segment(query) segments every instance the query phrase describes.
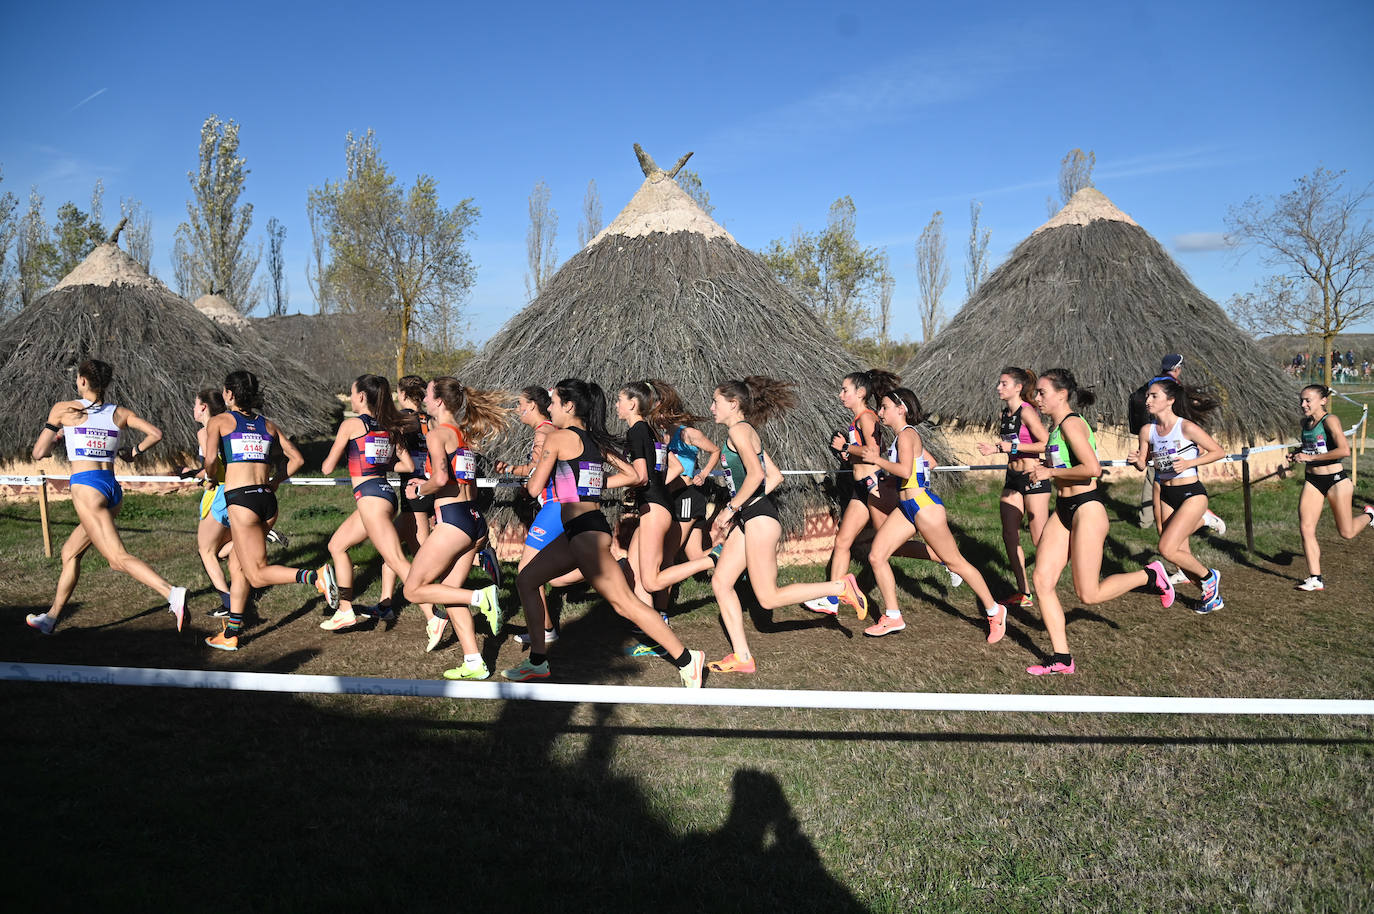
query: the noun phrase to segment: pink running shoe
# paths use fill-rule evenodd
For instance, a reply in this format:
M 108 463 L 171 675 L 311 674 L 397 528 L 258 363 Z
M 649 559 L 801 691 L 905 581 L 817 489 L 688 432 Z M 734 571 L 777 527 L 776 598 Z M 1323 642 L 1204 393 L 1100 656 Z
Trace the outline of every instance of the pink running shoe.
M 1067 665 L 1061 662 L 1054 662 L 1043 665 L 1034 665 L 1027 668 L 1026 672 L 1034 676 L 1051 675 L 1067 675 L 1076 673 L 1076 666 L 1075 662 L 1071 660 Z
M 879 637 L 904 630 L 906 626 L 904 620 L 900 615 L 895 617 L 884 614 L 879 619 L 877 623 L 865 629 L 864 634 L 871 637 Z
M 868 601 L 866 595 L 859 587 L 854 574 L 846 574 L 843 579 L 844 590 L 839 596 L 840 601 L 855 608 L 857 613 L 857 618 L 862 620 L 868 617 Z
M 1007 607 L 998 603 L 994 614 L 988 616 L 989 630 L 986 642 L 993 644 L 999 642 L 1006 634 Z
M 1163 563 L 1157 560 L 1148 564 L 1145 569 L 1155 576 L 1154 586 L 1159 590 L 1162 607 L 1167 609 L 1172 606 L 1175 600 L 1175 591 Z

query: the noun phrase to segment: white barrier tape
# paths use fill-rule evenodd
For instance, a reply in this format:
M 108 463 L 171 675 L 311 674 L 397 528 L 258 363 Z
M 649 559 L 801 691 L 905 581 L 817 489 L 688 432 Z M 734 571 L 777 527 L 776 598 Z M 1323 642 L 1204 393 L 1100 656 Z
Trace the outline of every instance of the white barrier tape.
M 292 477 L 283 484 L 305 486 L 352 486 L 349 477 Z M 39 485 L 44 479 L 52 481 L 69 479 L 69 475 L 0 475 L 0 485 Z M 1241 462 L 1251 455 L 1298 446 L 1298 441 L 1245 449 L 1244 453 L 1223 456 L 1217 462 Z M 115 476 L 118 482 L 180 483 L 199 486 L 200 482 L 176 476 Z M 501 477 L 481 477 L 476 482 L 477 487 L 488 488 L 523 486 L 526 480 L 516 477 L 505 476 Z M 1006 469 L 1006 464 L 985 465 L 951 465 L 931 467 L 931 471 L 944 472 L 992 471 Z M 825 475 L 836 471 L 828 469 L 781 470 L 782 475 Z M 1125 467 L 1134 465 L 1126 460 L 1099 461 L 1102 467 Z M 1366 418 L 1362 415 L 1361 420 L 1343 433 L 1349 436 L 1363 424 Z M 727 474 L 722 470 L 712 471 L 710 477 L 723 478 Z M 388 478 L 389 485 L 399 489 L 400 481 Z
M 954 693 L 906 693 L 749 689 L 700 690 L 683 688 L 570 684 L 564 685 L 499 682 L 468 682 L 269 673 L 11 663 L 0 665 L 0 680 L 38 682 L 212 689 L 288 693 L 391 695 L 395 696 L 604 704 L 649 704 L 691 706 L 913 711 L 991 711 L 1057 713 L 1260 715 L 1374 715 L 1374 700 L 1235 698 L 1144 696 L 1085 696 Z

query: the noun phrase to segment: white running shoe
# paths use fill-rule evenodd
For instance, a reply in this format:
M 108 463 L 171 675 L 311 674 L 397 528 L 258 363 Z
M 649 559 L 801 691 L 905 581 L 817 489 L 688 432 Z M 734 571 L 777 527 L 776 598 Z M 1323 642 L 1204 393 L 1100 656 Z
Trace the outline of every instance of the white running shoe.
M 45 613 L 40 614 L 32 614 L 26 616 L 26 623 L 41 634 L 46 635 L 51 635 L 55 627 L 55 621 Z
M 837 597 L 829 596 L 825 596 L 803 602 L 803 607 L 814 612 L 822 613 L 832 615 L 837 615 L 839 602 Z
M 187 592 L 186 587 L 172 587 L 169 596 L 169 610 L 174 616 L 178 633 L 182 630 L 185 617 L 185 607 Z
M 964 583 L 964 579 L 958 574 L 954 572 L 942 563 L 941 566 L 945 570 L 948 575 L 949 581 L 950 588 L 958 588 Z
M 1209 509 L 1205 513 L 1203 517 L 1204 523 L 1219 536 L 1224 536 L 1227 530 L 1227 526 L 1225 521 Z
M 429 620 L 426 624 L 427 641 L 426 652 L 431 652 L 438 646 L 442 639 L 445 627 L 447 626 L 448 621 L 445 617 L 436 616 Z
M 1309 576 L 1309 577 L 1301 583 L 1296 585 L 1295 589 L 1305 591 L 1320 591 L 1324 590 L 1324 583 L 1320 575 Z
M 545 644 L 547 645 L 557 641 L 559 637 L 557 630 L 553 629 L 545 629 Z M 514 640 L 519 644 L 523 646 L 528 646 L 530 642 L 530 636 L 526 633 L 519 633 L 514 636 Z
M 1189 579 L 1186 573 L 1181 568 L 1168 577 L 1169 583 L 1176 585 L 1182 585 L 1188 583 Z

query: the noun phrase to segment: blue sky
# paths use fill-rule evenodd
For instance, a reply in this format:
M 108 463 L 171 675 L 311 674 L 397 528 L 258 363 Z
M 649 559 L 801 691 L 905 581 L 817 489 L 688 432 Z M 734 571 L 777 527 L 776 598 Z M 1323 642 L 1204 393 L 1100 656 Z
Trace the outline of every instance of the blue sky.
M 1255 194 L 1276 195 L 1318 165 L 1345 170 L 1361 186 L 1374 179 L 1373 65 L 1374 3 L 948 4 L 550 4 L 134 3 L 11 7 L 0 40 L 0 149 L 6 188 L 24 200 L 32 183 L 45 195 L 48 215 L 69 198 L 85 209 L 96 177 L 106 184 L 106 223 L 124 195 L 141 199 L 153 215 L 155 272 L 170 282 L 172 234 L 184 215 L 201 122 L 211 113 L 237 120 L 251 173 L 243 199 L 254 204 L 254 238 L 274 215 L 285 223 L 291 310 L 314 310 L 304 273 L 309 241 L 305 207 L 308 188 L 342 175 L 345 134 L 375 128 L 384 157 L 401 180 L 432 173 L 449 205 L 470 196 L 482 211 L 471 250 L 480 271 L 467 308 L 470 337 L 483 342 L 524 303 L 526 200 L 536 180 L 548 182 L 559 214 L 559 261 L 575 253 L 580 204 L 589 179 L 596 179 L 608 223 L 643 180 L 630 147 L 637 140 L 665 166 L 689 149 L 721 221 L 742 244 L 757 249 L 801 226 L 819 229 L 831 202 L 846 193 L 856 200 L 860 241 L 888 249 L 895 274 L 896 335 L 918 338 L 913 245 L 934 209 L 944 211 L 952 273 L 944 304 L 951 313 L 962 303 L 969 200 L 981 199 L 994 265 L 1044 219 L 1061 157 L 1074 146 L 1096 152 L 1095 184 L 1163 244 L 1207 294 L 1222 303 L 1265 273 L 1253 256 L 1215 249 L 1227 208 Z

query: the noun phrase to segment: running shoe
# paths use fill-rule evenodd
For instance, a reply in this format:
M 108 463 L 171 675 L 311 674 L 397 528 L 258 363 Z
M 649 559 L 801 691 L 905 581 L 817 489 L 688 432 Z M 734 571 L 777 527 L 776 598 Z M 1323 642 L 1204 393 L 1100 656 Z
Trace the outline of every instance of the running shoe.
M 186 587 L 172 587 L 169 596 L 169 612 L 174 616 L 178 633 L 182 630 L 185 618 L 185 607 L 187 592 Z
M 1324 590 L 1324 583 L 1321 575 L 1308 576 L 1308 578 L 1294 587 L 1295 589 L 1305 591 L 1320 591 Z
M 204 639 L 206 645 L 210 647 L 218 650 L 230 652 L 238 650 L 238 636 L 229 634 L 225 626 L 219 634 L 208 637 Z
M 502 570 L 494 548 L 489 544 L 478 553 L 477 558 L 479 565 L 483 572 L 487 574 L 497 588 L 502 585 Z
M 1224 603 L 1219 594 L 1209 599 L 1205 599 L 1195 607 L 1194 612 L 1198 614 L 1208 614 L 1217 610 L 1224 608 Z
M 385 600 L 373 605 L 355 608 L 355 612 L 360 618 L 373 619 L 384 622 L 394 621 L 396 617 L 394 606 L 390 600 Z
M 1026 672 L 1034 676 L 1051 675 L 1063 675 L 1074 674 L 1076 671 L 1076 663 L 1071 659 L 1068 665 L 1058 661 L 1047 664 L 1040 664 L 1031 666 L 1027 668 Z
M 859 587 L 854 574 L 848 574 L 843 577 L 844 590 L 839 597 L 839 601 L 850 605 L 856 609 L 858 619 L 862 620 L 868 617 L 868 601 L 866 596 Z
M 559 635 L 556 629 L 545 629 L 545 642 L 546 646 L 558 640 Z M 519 633 L 514 636 L 514 640 L 519 644 L 523 646 L 528 646 L 530 642 L 530 635 L 527 633 Z
M 871 637 L 881 637 L 893 633 L 903 631 L 906 627 L 903 616 L 891 616 L 884 614 L 878 619 L 877 623 L 865 629 L 864 634 Z
M 1225 521 L 1209 509 L 1203 515 L 1203 523 L 1219 536 L 1224 536 L 1226 532 L 1227 528 Z
M 444 671 L 442 675 L 445 679 L 454 680 L 484 680 L 490 677 L 490 672 L 484 661 L 479 659 L 475 661 L 466 661 L 460 666 Z
M 803 602 L 803 607 L 814 612 L 832 615 L 837 615 L 838 611 L 839 601 L 837 597 L 827 596 Z
M 1220 575 L 1218 569 L 1210 569 L 1207 577 L 1201 582 L 1202 594 L 1204 602 L 1208 601 L 1216 597 L 1219 591 L 1219 587 Z
M 1169 582 L 1175 586 L 1188 583 L 1189 579 L 1186 573 L 1181 568 L 1169 576 Z
M 223 606 L 207 610 L 206 615 L 213 618 L 227 618 L 230 614 L 230 609 L 226 606 Z
M 626 655 L 636 659 L 656 658 L 665 656 L 665 653 L 660 646 L 647 644 L 637 644 L 626 649 Z
M 998 604 L 994 613 L 987 616 L 989 627 L 989 632 L 987 638 L 987 643 L 992 644 L 999 642 L 1006 634 L 1007 609 L 1004 605 Z
M 503 625 L 503 616 L 498 600 L 497 585 L 494 584 L 473 592 L 478 601 L 472 604 L 474 608 L 480 611 L 488 623 L 492 635 L 499 635 Z
M 942 568 L 944 569 L 948 576 L 949 585 L 952 589 L 960 587 L 964 583 L 964 579 L 958 574 L 949 569 L 944 563 L 940 563 Z
M 687 666 L 679 669 L 680 676 L 685 687 L 692 688 L 701 688 L 703 683 L 705 668 L 704 652 L 697 650 L 689 650 L 690 661 Z
M 338 631 L 351 628 L 357 625 L 358 620 L 354 612 L 350 610 L 336 610 L 331 618 L 321 623 L 319 627 L 327 631 Z
M 444 617 L 436 616 L 426 622 L 427 641 L 426 652 L 431 652 L 437 648 L 442 638 L 448 620 Z
M 1369 525 L 1374 528 L 1374 505 L 1366 505 L 1362 511 L 1369 517 Z
M 290 537 L 286 534 L 275 529 L 269 529 L 266 535 L 266 542 L 284 548 L 290 545 Z
M 516 667 L 502 671 L 502 675 L 505 679 L 518 682 L 550 678 L 550 671 L 547 661 L 537 664 L 531 663 L 527 657 Z
M 26 615 L 26 621 L 27 625 L 44 635 L 51 635 L 55 627 L 55 622 L 47 613 Z
M 708 663 L 707 668 L 714 673 L 742 673 L 751 674 L 756 672 L 756 664 L 754 656 L 744 660 L 739 659 L 736 654 L 732 652 L 720 660 Z
M 331 564 L 325 563 L 317 572 L 316 588 L 318 592 L 325 596 L 326 602 L 331 610 L 338 610 L 340 596 L 336 579 Z
M 1154 576 L 1154 585 L 1159 591 L 1162 607 L 1167 609 L 1173 605 L 1175 598 L 1175 591 L 1162 563 L 1158 560 L 1145 565 L 1145 570 Z

